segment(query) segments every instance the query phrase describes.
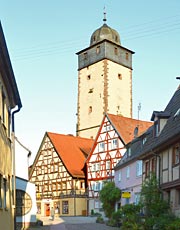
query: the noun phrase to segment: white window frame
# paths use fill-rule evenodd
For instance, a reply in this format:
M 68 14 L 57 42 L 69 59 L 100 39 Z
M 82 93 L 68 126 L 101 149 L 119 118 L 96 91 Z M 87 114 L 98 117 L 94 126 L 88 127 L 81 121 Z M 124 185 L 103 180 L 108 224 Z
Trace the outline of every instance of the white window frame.
M 122 174 L 120 170 L 118 173 L 118 181 L 121 182 L 122 176 Z
M 129 179 L 130 177 L 130 167 L 128 165 L 126 168 L 126 178 Z
M 99 152 L 104 152 L 105 150 L 105 143 L 104 142 L 100 142 L 98 146 L 99 148 Z
M 142 176 L 142 165 L 143 165 L 141 160 L 138 160 L 136 163 L 136 176 L 138 177 Z

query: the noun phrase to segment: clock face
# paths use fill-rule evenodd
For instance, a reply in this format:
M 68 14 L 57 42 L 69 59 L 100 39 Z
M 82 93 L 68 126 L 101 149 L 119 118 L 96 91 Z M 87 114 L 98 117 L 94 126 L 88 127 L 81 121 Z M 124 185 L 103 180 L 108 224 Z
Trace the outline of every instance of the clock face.
M 31 210 L 32 206 L 32 200 L 29 194 L 22 190 L 17 189 L 16 192 L 16 214 L 17 216 L 21 216 L 26 214 Z

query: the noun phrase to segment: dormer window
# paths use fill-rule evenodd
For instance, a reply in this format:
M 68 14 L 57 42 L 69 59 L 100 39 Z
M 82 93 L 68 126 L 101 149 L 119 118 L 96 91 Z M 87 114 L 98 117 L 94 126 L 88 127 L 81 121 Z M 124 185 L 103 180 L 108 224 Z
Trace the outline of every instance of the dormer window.
M 157 121 L 159 120 L 155 121 L 154 126 L 154 135 L 156 138 L 159 134 L 159 121 Z
M 147 140 L 147 137 L 144 137 L 142 141 L 143 146 Z
M 130 157 L 131 155 L 131 150 L 130 146 L 127 150 L 127 156 Z
M 180 116 L 180 107 L 174 115 L 174 118 L 178 118 L 176 117 Z

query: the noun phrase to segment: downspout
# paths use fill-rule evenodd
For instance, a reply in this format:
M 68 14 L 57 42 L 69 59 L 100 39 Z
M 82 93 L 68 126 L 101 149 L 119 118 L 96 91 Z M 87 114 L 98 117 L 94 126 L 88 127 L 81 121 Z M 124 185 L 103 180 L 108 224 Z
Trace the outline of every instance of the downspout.
M 15 162 L 15 124 L 14 119 L 15 121 L 14 117 L 16 113 L 20 111 L 21 108 L 18 104 L 18 108 L 12 112 L 12 130 L 11 134 L 12 146 L 12 156 L 13 160 L 12 158 L 13 167 L 12 171 L 13 175 L 12 180 L 13 178 L 13 200 L 14 216 L 14 230 L 16 230 L 16 177 Z

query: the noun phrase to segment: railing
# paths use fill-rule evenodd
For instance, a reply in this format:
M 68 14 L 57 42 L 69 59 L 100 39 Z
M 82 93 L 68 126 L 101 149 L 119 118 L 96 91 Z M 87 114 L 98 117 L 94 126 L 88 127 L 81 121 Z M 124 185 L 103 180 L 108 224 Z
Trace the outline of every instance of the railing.
M 37 200 L 46 199 L 56 199 L 61 198 L 59 199 L 66 198 L 86 198 L 88 197 L 88 193 L 87 191 L 77 190 L 65 190 L 67 191 L 58 192 L 60 193 L 54 192 L 50 192 L 38 193 L 36 194 L 36 198 Z

